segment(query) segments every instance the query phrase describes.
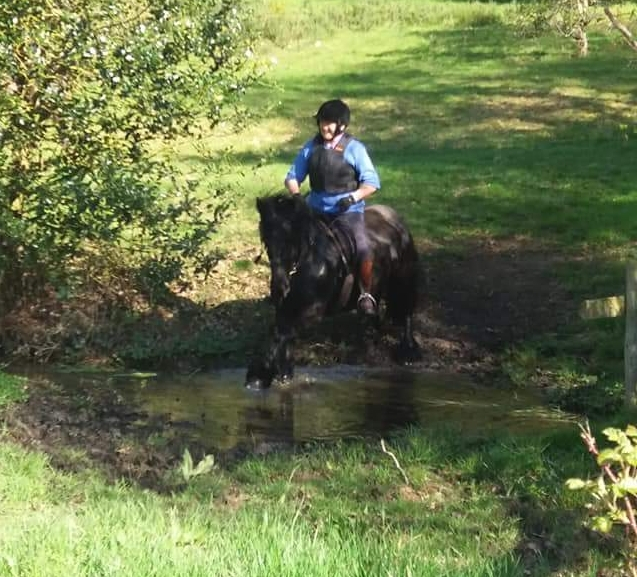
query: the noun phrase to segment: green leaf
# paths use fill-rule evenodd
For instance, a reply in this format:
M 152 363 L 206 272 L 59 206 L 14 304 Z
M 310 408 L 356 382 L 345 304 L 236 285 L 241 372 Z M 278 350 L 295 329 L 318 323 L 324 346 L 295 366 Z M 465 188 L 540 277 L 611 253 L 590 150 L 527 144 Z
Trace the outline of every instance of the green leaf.
M 612 518 L 615 523 L 620 523 L 626 525 L 630 523 L 630 521 L 627 513 L 623 510 L 617 510 L 612 514 Z
M 619 439 L 622 434 L 622 431 L 616 428 L 607 428 L 603 430 L 603 434 L 611 441 L 614 442 L 618 442 Z
M 208 473 L 214 468 L 215 461 L 213 455 L 204 455 L 203 459 L 195 466 L 191 455 L 187 449 L 185 449 L 180 470 L 186 482 L 196 476 Z
M 607 534 L 611 531 L 613 527 L 613 523 L 610 519 L 606 517 L 600 516 L 601 517 L 596 517 L 592 520 L 591 527 L 596 531 Z
M 626 450 L 623 454 L 624 462 L 631 466 L 637 466 L 637 446 L 631 446 L 631 447 L 626 449 Z
M 214 467 L 215 460 L 213 455 L 204 455 L 203 459 L 198 463 L 196 467 L 192 473 L 192 476 L 196 476 L 198 475 L 205 474 L 211 471 Z
M 620 463 L 624 460 L 621 454 L 616 448 L 609 448 L 601 451 L 597 457 L 597 462 L 600 466 L 602 465 L 614 463 Z
M 571 490 L 580 490 L 587 487 L 587 482 L 581 479 L 577 478 L 569 478 L 565 483 L 566 487 Z
M 626 493 L 633 494 L 637 494 L 637 477 L 622 477 L 612 486 L 622 492 L 617 494 L 623 497 Z

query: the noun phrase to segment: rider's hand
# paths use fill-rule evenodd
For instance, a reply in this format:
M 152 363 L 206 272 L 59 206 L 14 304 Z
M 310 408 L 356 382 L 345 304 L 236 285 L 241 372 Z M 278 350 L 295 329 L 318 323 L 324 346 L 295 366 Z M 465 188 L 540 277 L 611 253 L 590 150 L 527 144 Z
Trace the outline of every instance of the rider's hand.
M 351 206 L 357 202 L 353 195 L 351 194 L 341 199 L 335 204 L 339 212 L 346 212 Z

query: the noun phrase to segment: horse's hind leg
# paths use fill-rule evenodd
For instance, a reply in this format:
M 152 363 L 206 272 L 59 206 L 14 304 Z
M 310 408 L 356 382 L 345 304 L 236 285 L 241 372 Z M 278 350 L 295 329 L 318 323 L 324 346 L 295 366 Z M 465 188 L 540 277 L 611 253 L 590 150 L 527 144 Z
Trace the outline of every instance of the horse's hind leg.
M 421 351 L 413 333 L 413 314 L 417 305 L 418 293 L 418 264 L 415 249 L 405 261 L 396 270 L 389 280 L 387 295 L 387 313 L 393 323 L 401 325 L 402 329 L 401 339 L 395 354 L 397 361 L 401 363 L 410 363 L 422 359 Z
M 418 344 L 413 335 L 413 319 L 412 315 L 407 315 L 404 320 L 402 334 L 400 342 L 395 353 L 396 359 L 399 363 L 404 364 L 412 363 L 422 359 L 422 353 Z

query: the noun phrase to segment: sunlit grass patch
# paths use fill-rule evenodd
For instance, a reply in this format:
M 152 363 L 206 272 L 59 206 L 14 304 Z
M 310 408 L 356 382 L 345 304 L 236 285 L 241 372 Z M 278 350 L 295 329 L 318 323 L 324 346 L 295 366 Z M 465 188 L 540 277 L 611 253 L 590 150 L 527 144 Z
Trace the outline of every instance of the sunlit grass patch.
M 347 29 L 355 33 L 365 32 L 378 27 L 390 27 L 399 28 L 411 26 L 425 26 L 434 23 L 450 27 L 478 27 L 500 24 L 513 10 L 509 4 L 470 2 L 455 5 L 449 2 L 404 0 L 389 2 L 382 0 L 348 0 L 348 2 L 337 2 L 329 0 L 309 4 L 300 0 L 254 0 L 253 5 L 258 18 L 257 30 L 269 41 L 285 46 L 291 43 L 326 37 L 339 30 Z
M 227 490 L 245 493 L 238 507 L 225 505 L 224 495 L 205 495 L 205 484 L 180 496 L 162 496 L 122 486 L 110 490 L 97 484 L 90 489 L 71 476 L 55 473 L 41 457 L 3 445 L 3 457 L 22 462 L 23 478 L 30 481 L 31 490 L 11 500 L 11 516 L 2 518 L 0 569 L 9 572 L 19 566 L 22 575 L 83 575 L 98 571 L 122 574 L 189 575 L 229 574 L 254 575 L 385 575 L 387 571 L 418 575 L 438 575 L 442 573 L 489 574 L 489 567 L 517 566 L 511 551 L 518 534 L 514 524 L 507 523 L 502 515 L 494 515 L 498 503 L 475 499 L 475 506 L 484 512 L 482 518 L 473 517 L 472 509 L 437 510 L 433 501 L 423 501 L 416 492 L 400 490 L 400 480 L 386 496 L 374 496 L 374 485 L 369 485 L 369 472 L 378 481 L 390 482 L 393 465 L 381 466 L 379 472 L 371 472 L 365 464 L 355 465 L 364 456 L 363 446 L 352 446 L 340 456 L 330 450 L 334 470 L 347 462 L 348 476 L 322 489 L 313 484 L 318 478 L 302 475 L 300 469 L 315 458 L 311 456 L 292 457 L 290 464 L 297 473 L 265 487 L 235 481 Z M 277 458 L 262 460 L 262 465 L 274 475 L 283 462 Z M 8 491 L 15 495 L 15 485 L 0 491 L 6 511 Z M 449 539 L 454 538 L 454 548 L 449 550 Z M 67 496 L 63 502 L 57 499 L 62 492 Z M 483 535 L 483 539 L 475 540 L 476 531 Z M 324 452 L 315 464 L 324 459 Z
M 528 568 L 519 553 L 533 530 L 558 543 L 570 564 L 575 556 L 578 500 L 562 488 L 561 474 L 585 475 L 587 456 L 577 449 L 577 430 L 546 434 L 510 435 L 503 431 L 463 434 L 451 426 L 429 430 L 412 428 L 380 440 L 351 440 L 327 443 L 309 443 L 294 449 L 243 457 L 232 465 L 215 467 L 192 479 L 174 493 L 159 493 L 122 482 L 113 485 L 90 468 L 73 474 L 56 471 L 43 456 L 6 443 L 0 446 L 0 500 L 4 530 L 0 534 L 0 573 L 19 567 L 25 576 L 105 573 L 171 575 L 208 575 L 212 574 L 322 576 L 337 574 L 383 576 L 390 574 L 433 576 L 441 575 L 522 576 Z M 553 552 L 538 549 L 533 566 L 550 566 Z M 593 548 L 585 554 L 594 561 L 601 553 Z
M 27 385 L 27 380 L 23 378 L 5 373 L 0 371 L 0 408 L 12 402 L 23 400 L 28 396 L 26 385 Z

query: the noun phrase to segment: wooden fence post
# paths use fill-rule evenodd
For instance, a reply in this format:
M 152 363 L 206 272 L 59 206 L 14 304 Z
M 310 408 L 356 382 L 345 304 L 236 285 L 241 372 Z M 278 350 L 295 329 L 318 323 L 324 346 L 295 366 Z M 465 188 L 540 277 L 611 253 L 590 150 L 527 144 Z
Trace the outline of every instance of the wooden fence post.
M 624 357 L 625 379 L 625 398 L 628 405 L 635 406 L 637 403 L 637 261 L 632 260 L 627 263 L 626 274 L 625 317 L 625 334 Z

